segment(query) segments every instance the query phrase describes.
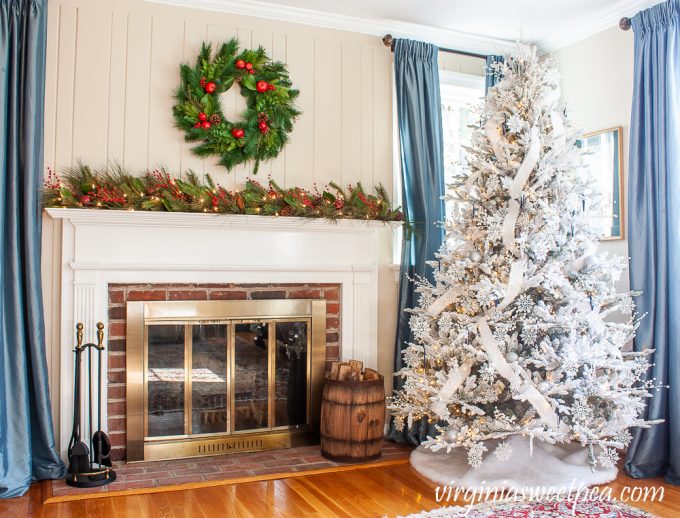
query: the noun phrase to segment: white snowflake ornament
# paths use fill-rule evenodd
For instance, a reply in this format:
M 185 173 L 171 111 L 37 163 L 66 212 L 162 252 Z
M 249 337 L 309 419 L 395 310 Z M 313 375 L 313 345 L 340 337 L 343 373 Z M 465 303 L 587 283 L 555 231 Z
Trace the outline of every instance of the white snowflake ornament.
M 602 447 L 602 451 L 598 457 L 598 459 L 601 465 L 606 468 L 611 468 L 615 466 L 619 459 L 619 455 L 617 451 L 613 448 L 606 447 Z
M 632 440 L 632 436 L 628 429 L 625 429 L 618 432 L 613 436 L 613 440 L 617 442 L 621 443 L 625 446 L 627 446 L 630 442 Z
M 509 132 L 513 134 L 517 134 L 521 132 L 525 127 L 525 123 L 521 117 L 516 114 L 514 114 L 507 120 L 506 125 Z
M 483 452 L 487 451 L 487 447 L 481 443 L 474 443 L 468 450 L 468 463 L 473 469 L 477 469 L 482 465 L 483 459 Z
M 505 462 L 509 460 L 512 454 L 513 450 L 509 443 L 504 441 L 499 443 L 493 453 L 500 462 Z

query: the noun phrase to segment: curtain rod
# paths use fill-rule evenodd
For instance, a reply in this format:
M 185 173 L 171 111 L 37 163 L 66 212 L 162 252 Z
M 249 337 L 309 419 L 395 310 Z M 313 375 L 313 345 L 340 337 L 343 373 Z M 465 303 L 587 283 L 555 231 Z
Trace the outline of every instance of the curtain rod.
M 487 59 L 487 55 L 465 51 L 452 49 L 448 48 L 438 47 L 438 50 L 443 52 L 452 53 L 483 59 Z M 384 45 L 389 47 L 393 53 L 396 39 L 390 34 L 386 34 L 382 39 Z

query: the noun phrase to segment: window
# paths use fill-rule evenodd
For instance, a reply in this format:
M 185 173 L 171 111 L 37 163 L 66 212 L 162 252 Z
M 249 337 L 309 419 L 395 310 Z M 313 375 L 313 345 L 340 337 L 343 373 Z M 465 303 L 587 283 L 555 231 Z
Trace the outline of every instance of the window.
M 469 127 L 479 124 L 480 115 L 475 107 L 479 105 L 484 95 L 484 77 L 440 70 L 440 88 L 442 107 L 445 178 L 445 184 L 450 183 L 455 173 L 461 166 L 465 159 L 465 153 L 463 146 L 469 145 L 473 129 Z M 394 196 L 395 204 L 401 204 L 401 171 L 397 119 L 395 114 L 393 131 L 394 153 Z M 393 241 L 393 252 L 394 262 L 397 266 L 401 260 L 401 227 L 397 232 Z M 452 202 L 447 202 L 445 217 L 448 218 L 455 208 Z M 396 95 L 393 90 L 393 112 L 397 114 L 396 101 Z
M 470 145 L 473 127 L 479 124 L 480 116 L 478 109 L 481 99 L 484 95 L 484 77 L 446 71 L 440 71 L 444 153 L 445 183 L 449 184 L 465 162 L 466 152 L 462 147 Z M 446 218 L 450 216 L 454 208 L 452 202 L 446 202 Z

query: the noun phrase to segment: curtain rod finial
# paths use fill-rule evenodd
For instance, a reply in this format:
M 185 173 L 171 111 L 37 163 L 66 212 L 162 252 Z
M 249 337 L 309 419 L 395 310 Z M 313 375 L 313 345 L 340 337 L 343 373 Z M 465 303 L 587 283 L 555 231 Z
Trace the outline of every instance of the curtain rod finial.
M 619 23 L 619 27 L 623 30 L 627 31 L 628 30 L 632 27 L 631 20 L 629 17 L 624 17 L 620 19 Z
M 394 37 L 390 34 L 386 34 L 382 39 L 384 45 L 392 48 L 394 44 Z

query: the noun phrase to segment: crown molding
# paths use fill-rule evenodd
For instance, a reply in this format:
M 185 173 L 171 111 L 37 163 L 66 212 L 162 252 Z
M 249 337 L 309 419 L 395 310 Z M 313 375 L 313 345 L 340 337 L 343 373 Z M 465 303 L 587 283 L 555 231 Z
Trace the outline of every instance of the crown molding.
M 484 54 L 502 54 L 511 50 L 515 46 L 515 41 L 484 36 L 395 20 L 364 18 L 254 0 L 145 0 L 146 2 L 270 19 L 318 27 L 358 33 L 381 37 L 388 33 L 398 38 L 409 38 L 428 41 L 442 47 Z M 626 16 L 633 17 L 637 12 L 662 2 L 664 0 L 627 0 L 616 2 L 587 23 L 576 26 L 572 24 L 546 38 L 533 41 L 541 54 L 549 53 L 582 40 L 617 25 L 621 17 Z
M 353 32 L 381 37 L 388 33 L 398 38 L 424 39 L 438 46 L 483 54 L 497 54 L 506 52 L 514 46 L 514 41 L 494 38 L 394 20 L 363 18 L 253 0 L 144 0 L 148 2 L 270 19 L 331 29 Z
M 622 2 L 618 2 L 613 6 L 609 8 L 587 24 L 582 24 L 578 27 L 570 26 L 564 30 L 551 35 L 549 38 L 545 38 L 534 42 L 540 50 L 542 54 L 553 52 L 567 46 L 583 40 L 593 35 L 613 27 L 617 27 L 619 22 L 622 17 L 632 17 L 639 12 L 652 6 L 662 2 L 664 0 L 629 0 Z

